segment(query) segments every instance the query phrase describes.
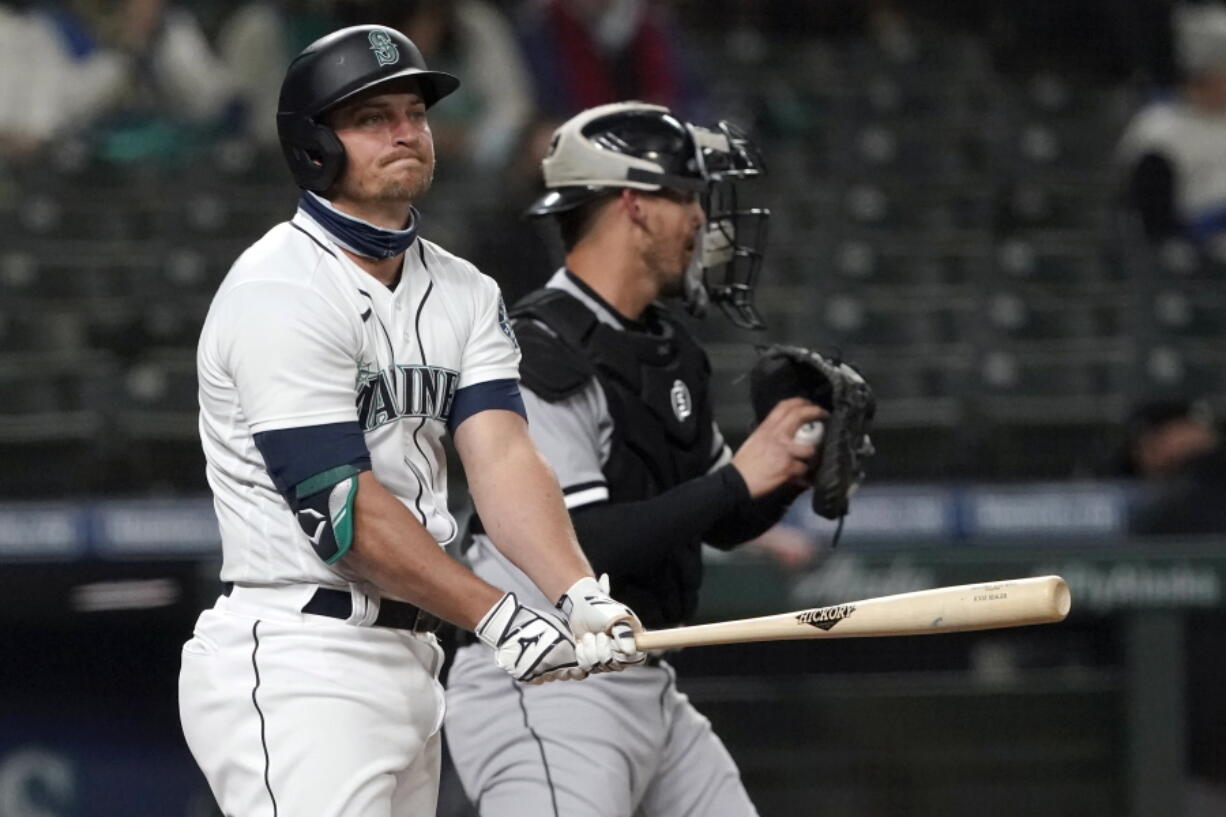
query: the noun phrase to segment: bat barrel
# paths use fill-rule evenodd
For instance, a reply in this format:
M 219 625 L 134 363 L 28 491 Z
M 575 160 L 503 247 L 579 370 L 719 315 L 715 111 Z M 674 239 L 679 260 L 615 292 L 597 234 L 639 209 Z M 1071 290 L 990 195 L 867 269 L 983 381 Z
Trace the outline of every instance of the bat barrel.
M 635 642 L 641 650 L 773 640 L 893 636 L 960 632 L 1060 622 L 1067 616 L 1072 602 L 1067 583 L 1057 575 L 978 584 L 943 587 L 764 617 L 637 633 Z

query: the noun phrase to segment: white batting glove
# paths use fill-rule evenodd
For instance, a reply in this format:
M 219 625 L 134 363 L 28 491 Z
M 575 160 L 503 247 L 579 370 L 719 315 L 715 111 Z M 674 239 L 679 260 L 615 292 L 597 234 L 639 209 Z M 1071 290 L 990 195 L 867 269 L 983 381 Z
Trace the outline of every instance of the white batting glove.
M 574 583 L 559 600 L 557 607 L 566 617 L 576 644 L 576 653 L 581 667 L 592 673 L 616 671 L 645 662 L 647 656 L 635 646 L 634 633 L 643 629 L 640 621 L 630 608 L 609 597 L 609 575 L 603 574 L 598 581 L 591 577 L 585 577 Z
M 540 612 L 518 604 L 515 594 L 508 591 L 485 615 L 474 630 L 478 638 L 493 649 L 499 666 L 521 682 L 537 684 L 555 680 L 582 679 L 589 673 L 581 667 L 576 655 L 576 645 L 563 623 L 551 614 Z

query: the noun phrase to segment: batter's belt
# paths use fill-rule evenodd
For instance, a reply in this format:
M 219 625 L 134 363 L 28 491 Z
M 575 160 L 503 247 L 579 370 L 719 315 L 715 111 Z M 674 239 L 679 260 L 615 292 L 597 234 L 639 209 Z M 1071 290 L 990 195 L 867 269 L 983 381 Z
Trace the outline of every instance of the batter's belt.
M 442 624 L 441 619 L 411 603 L 381 598 L 378 613 L 371 626 L 405 630 L 417 633 L 436 633 Z M 353 601 L 350 591 L 319 586 L 301 608 L 302 613 L 317 615 L 343 620 L 349 620 L 353 612 Z M 226 582 L 223 591 L 226 596 L 232 596 L 235 584 Z M 248 588 L 239 588 L 241 592 Z

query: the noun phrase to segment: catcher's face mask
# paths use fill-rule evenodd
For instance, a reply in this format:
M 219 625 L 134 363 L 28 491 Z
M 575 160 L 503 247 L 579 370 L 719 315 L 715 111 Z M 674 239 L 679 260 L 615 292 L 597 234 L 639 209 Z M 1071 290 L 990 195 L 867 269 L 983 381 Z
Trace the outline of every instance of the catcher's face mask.
M 699 193 L 707 222 L 685 278 L 685 303 L 690 313 L 700 317 L 714 301 L 739 328 L 760 329 L 765 326 L 754 304 L 754 292 L 765 248 L 769 210 L 742 208 L 738 202 L 738 183 L 762 174 L 765 169 L 757 148 L 745 133 L 724 120 L 711 129 L 678 120 L 664 107 L 637 102 L 621 102 L 586 110 L 557 128 L 542 167 L 547 192 L 527 212 L 537 217 L 564 212 L 618 187 L 654 191 L 664 188 Z
M 706 217 L 697 260 L 703 290 L 710 301 L 716 303 L 734 324 L 745 329 L 764 329 L 765 325 L 754 303 L 754 293 L 765 251 L 770 211 L 763 208 L 742 208 L 738 202 L 738 182 L 761 175 L 765 169 L 758 150 L 744 133 L 726 121 L 721 121 L 715 130 L 688 125 L 696 146 L 702 172 L 709 182 L 703 197 L 703 207 Z M 701 314 L 706 308 L 703 302 L 687 297 L 687 306 L 693 314 Z

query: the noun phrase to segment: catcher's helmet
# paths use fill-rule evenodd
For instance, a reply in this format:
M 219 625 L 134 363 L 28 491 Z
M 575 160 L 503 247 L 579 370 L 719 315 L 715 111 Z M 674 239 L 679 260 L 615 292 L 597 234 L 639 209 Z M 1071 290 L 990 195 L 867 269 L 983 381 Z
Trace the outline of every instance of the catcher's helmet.
M 656 192 L 663 188 L 701 193 L 706 220 L 701 247 L 687 277 L 686 304 L 695 315 L 703 313 L 707 299 L 717 303 L 735 324 L 749 329 L 765 326 L 753 303 L 753 293 L 765 246 L 768 209 L 737 209 L 735 182 L 760 175 L 765 169 L 755 145 L 741 130 L 722 120 L 714 130 L 680 121 L 665 107 L 634 101 L 603 105 L 584 111 L 561 125 L 555 132 L 541 168 L 547 192 L 528 209 L 527 215 L 542 216 L 564 213 L 621 187 Z
M 314 42 L 301 52 L 289 66 L 281 87 L 277 116 L 278 135 L 290 169 L 299 187 L 321 193 L 331 186 L 344 167 L 344 148 L 334 131 L 322 122 L 322 115 L 343 101 L 384 83 L 410 77 L 417 81 L 427 108 L 459 87 L 459 80 L 450 74 L 429 70 L 417 47 L 398 30 L 378 25 L 363 25 L 341 29 Z

